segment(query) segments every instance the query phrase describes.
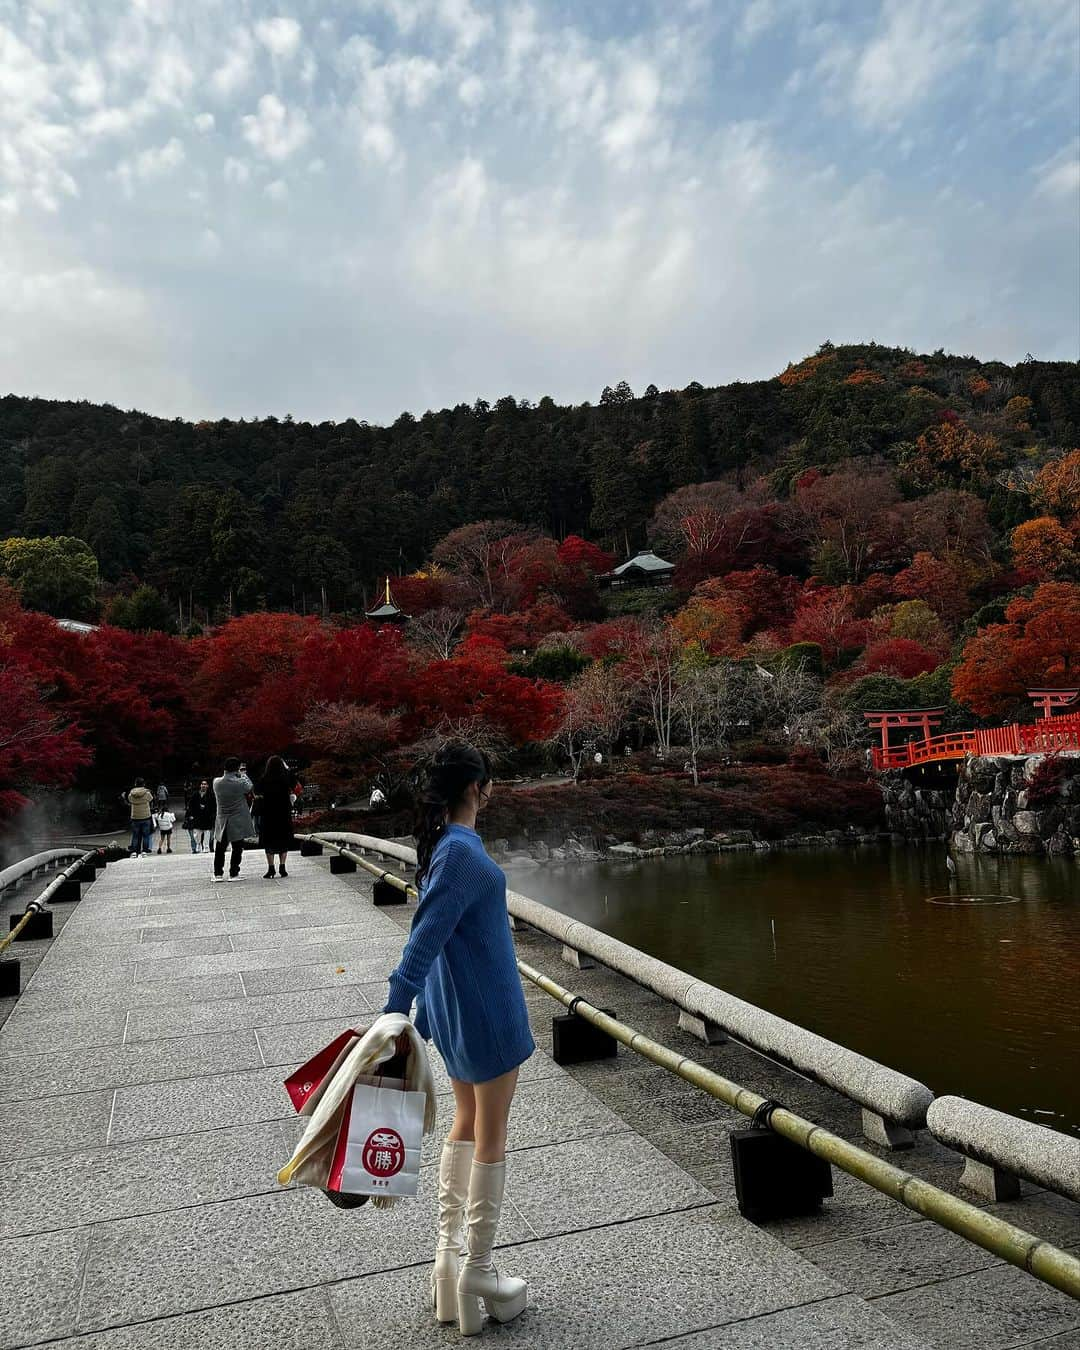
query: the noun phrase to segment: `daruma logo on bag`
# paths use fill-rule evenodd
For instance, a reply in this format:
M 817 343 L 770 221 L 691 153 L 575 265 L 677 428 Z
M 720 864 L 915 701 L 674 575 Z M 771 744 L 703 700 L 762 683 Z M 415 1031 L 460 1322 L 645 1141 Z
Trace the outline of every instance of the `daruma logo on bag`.
M 377 1129 L 369 1135 L 363 1149 L 362 1158 L 364 1169 L 376 1178 L 388 1178 L 399 1172 L 404 1164 L 405 1158 L 405 1145 L 399 1133 L 392 1129 Z

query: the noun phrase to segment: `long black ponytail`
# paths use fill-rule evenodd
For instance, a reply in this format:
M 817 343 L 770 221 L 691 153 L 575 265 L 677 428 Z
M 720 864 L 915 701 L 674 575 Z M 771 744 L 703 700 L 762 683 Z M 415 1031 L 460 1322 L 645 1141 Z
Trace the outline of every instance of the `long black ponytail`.
M 422 884 L 429 868 L 434 847 L 445 831 L 449 814 L 460 804 L 470 784 L 477 783 L 482 787 L 491 780 L 491 766 L 486 754 L 463 742 L 449 742 L 436 753 L 426 772 L 424 782 L 417 799 L 413 832 L 417 842 L 417 886 Z

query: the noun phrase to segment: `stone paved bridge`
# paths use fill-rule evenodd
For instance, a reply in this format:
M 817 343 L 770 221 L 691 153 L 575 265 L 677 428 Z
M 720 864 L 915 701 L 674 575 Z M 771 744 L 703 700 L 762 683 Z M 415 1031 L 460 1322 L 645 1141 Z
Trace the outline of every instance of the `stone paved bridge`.
M 298 1128 L 280 1083 L 286 1072 L 344 1028 L 378 1009 L 412 909 L 373 909 L 368 879 L 331 876 L 324 862 L 297 858 L 289 881 L 263 882 L 254 856 L 240 885 L 213 886 L 205 857 L 178 855 L 111 865 L 72 911 L 0 1033 L 0 1347 L 50 1346 L 81 1350 L 391 1350 L 461 1343 L 457 1331 L 437 1329 L 427 1310 L 426 1278 L 433 1245 L 436 1138 L 427 1141 L 420 1197 L 388 1212 L 335 1210 L 315 1191 L 278 1188 L 273 1174 L 289 1154 Z M 509 1199 L 500 1236 L 506 1265 L 530 1280 L 530 1308 L 516 1324 L 484 1333 L 504 1346 L 570 1348 L 645 1346 L 854 1350 L 1028 1346 L 1072 1350 L 1080 1345 L 1080 1306 L 840 1174 L 826 1216 L 756 1229 L 736 1213 L 726 1133 L 745 1122 L 691 1086 L 629 1055 L 565 1072 L 549 1058 L 551 999 L 527 988 L 539 1051 L 525 1068 L 511 1126 Z M 532 932 L 517 935 L 524 956 L 643 1029 L 852 1138 L 860 1137 L 855 1107 L 735 1045 L 707 1049 L 675 1030 L 673 1013 L 660 999 L 602 969 L 565 974 L 555 944 Z M 1080 1247 L 1078 1209 L 1049 1194 L 995 1209 L 1063 1246 Z M 942 1185 L 956 1180 L 957 1160 L 924 1142 L 903 1163 Z M 452 1100 L 443 1074 L 440 1131 L 448 1124 Z

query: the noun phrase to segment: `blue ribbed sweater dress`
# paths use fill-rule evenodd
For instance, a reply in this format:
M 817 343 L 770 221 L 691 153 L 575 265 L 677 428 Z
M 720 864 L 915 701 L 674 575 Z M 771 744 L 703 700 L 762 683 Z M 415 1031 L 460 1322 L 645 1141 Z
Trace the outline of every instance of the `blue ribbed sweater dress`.
M 504 1074 L 528 1059 L 535 1047 L 530 1029 L 507 912 L 505 875 L 487 854 L 477 832 L 465 826 L 450 823 L 437 841 L 402 958 L 390 978 L 390 992 L 385 1011 L 408 1014 L 417 998 L 416 1028 L 422 1036 L 433 1040 L 452 1078 L 469 1083 L 483 1082 Z

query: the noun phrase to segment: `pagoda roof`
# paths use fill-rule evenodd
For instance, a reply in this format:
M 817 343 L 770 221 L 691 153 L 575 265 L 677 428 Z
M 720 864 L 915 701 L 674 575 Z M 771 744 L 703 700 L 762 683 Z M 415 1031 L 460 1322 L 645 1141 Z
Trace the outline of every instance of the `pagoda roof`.
M 410 616 L 406 615 L 393 601 L 391 594 L 389 577 L 387 576 L 385 586 L 385 596 L 383 604 L 372 610 L 365 612 L 365 617 L 372 620 L 397 621 L 406 622 Z

